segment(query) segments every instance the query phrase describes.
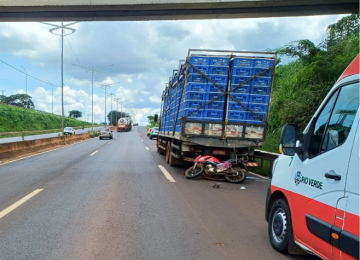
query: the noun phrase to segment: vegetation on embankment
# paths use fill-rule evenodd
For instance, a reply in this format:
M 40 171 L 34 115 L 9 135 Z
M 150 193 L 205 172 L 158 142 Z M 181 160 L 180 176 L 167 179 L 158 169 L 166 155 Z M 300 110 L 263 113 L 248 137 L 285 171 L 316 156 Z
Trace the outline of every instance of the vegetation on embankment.
M 327 27 L 327 38 L 317 46 L 309 40 L 299 40 L 274 50 L 281 56 L 286 56 L 295 58 L 295 60 L 285 65 L 279 64 L 276 69 L 274 85 L 269 114 L 269 126 L 265 145 L 261 149 L 266 151 L 278 153 L 279 141 L 282 128 L 286 123 L 295 123 L 303 130 L 326 95 L 341 74 L 349 64 L 359 53 L 359 14 L 355 14 L 344 17 L 335 23 Z
M 58 115 L 36 111 L 32 109 L 28 109 L 20 107 L 3 104 L 0 104 L 0 132 L 10 132 L 31 131 L 39 130 L 39 134 L 43 130 L 57 129 L 61 129 L 62 125 L 62 117 Z M 78 127 L 91 125 L 91 123 L 70 118 L 64 117 L 64 123 L 65 127 L 69 126 L 74 128 Z M 1 138 L 6 136 L 0 136 Z

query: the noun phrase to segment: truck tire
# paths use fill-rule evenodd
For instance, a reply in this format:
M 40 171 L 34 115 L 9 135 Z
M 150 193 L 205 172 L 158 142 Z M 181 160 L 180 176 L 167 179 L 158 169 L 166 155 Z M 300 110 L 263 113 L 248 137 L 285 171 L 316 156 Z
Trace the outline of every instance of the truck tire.
M 270 215 L 268 225 L 268 232 L 269 238 L 273 248 L 279 252 L 287 252 L 289 242 L 291 238 L 290 237 L 292 227 L 292 223 L 290 210 L 287 201 L 284 199 L 279 199 L 274 202 L 270 211 Z
M 171 142 L 169 141 L 167 142 L 166 153 L 166 162 L 168 165 L 170 161 L 171 151 Z

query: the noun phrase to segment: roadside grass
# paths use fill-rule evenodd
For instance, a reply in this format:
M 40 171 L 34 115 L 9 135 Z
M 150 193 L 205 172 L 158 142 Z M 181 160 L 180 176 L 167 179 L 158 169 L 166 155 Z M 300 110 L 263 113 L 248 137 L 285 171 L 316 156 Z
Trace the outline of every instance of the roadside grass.
M 24 136 L 38 134 L 48 133 L 61 132 L 62 120 L 61 116 L 48 113 L 41 112 L 30 109 L 23 108 L 4 104 L 0 104 L 0 132 L 10 132 L 33 131 L 38 131 L 35 133 L 21 134 L 1 135 L 0 138 L 19 136 Z M 67 127 L 67 126 L 72 127 L 76 129 L 80 129 L 83 125 L 88 127 L 91 123 L 70 118 L 64 117 L 64 126 Z M 43 130 L 49 130 L 52 129 L 55 131 L 47 132 L 43 132 Z

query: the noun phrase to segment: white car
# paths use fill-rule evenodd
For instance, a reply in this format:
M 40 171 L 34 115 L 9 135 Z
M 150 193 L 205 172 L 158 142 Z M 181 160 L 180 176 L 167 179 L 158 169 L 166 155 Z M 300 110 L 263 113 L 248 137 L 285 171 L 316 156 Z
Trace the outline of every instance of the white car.
M 75 136 L 75 129 L 74 129 L 71 127 L 65 127 L 64 130 L 64 135 L 73 135 L 74 134 Z

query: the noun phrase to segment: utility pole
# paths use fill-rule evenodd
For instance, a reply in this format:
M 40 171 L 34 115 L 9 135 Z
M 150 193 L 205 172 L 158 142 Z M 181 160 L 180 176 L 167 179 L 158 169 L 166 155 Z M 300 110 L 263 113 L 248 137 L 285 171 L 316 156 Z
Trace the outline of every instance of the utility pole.
M 54 27 L 56 28 L 49 29 L 50 33 L 61 36 L 61 93 L 62 113 L 62 136 L 64 136 L 64 106 L 63 89 L 64 85 L 63 78 L 63 42 L 64 36 L 66 36 L 75 33 L 76 30 L 72 28 L 68 27 L 69 26 L 77 23 L 78 22 L 69 23 L 64 25 L 63 21 L 62 23 L 61 21 L 61 26 L 59 25 L 49 23 L 41 22 L 44 24 L 49 25 Z M 61 34 L 53 32 L 59 29 L 61 30 Z M 65 34 L 64 35 L 64 30 L 68 30 L 71 31 Z
M 26 79 L 26 95 L 27 93 L 27 72 L 24 67 L 20 65 L 24 70 L 25 71 Z
M 4 92 L 6 92 L 6 90 L 0 90 L 2 93 L 1 100 L 3 104 L 4 102 Z
M 118 121 L 117 115 L 118 109 L 118 104 L 120 100 L 119 98 L 115 98 L 114 100 L 115 100 L 117 105 L 116 112 L 116 124 Z
M 93 96 L 94 98 L 93 90 L 94 76 L 95 74 L 99 74 L 101 71 L 99 69 L 111 66 L 114 66 L 114 64 L 112 64 L 100 67 L 101 68 L 97 68 L 91 67 L 93 68 L 88 68 L 81 66 L 77 66 L 79 65 L 71 64 L 74 66 L 80 67 L 84 69 L 87 74 L 91 74 L 92 76 L 92 130 L 93 132 L 94 116 L 94 111 L 93 100 L 94 102 Z
M 106 84 L 98 84 L 101 86 L 99 87 L 105 89 L 105 125 L 106 123 L 106 95 L 107 97 L 106 92 L 107 88 L 111 88 L 110 84 L 111 85 L 116 84 L 121 82 L 114 82 L 116 83 Z
M 112 113 L 113 115 L 112 110 L 113 112 L 112 107 L 112 97 L 115 96 L 115 93 L 111 93 L 107 96 L 111 96 L 111 121 L 110 119 L 111 122 L 110 123 L 112 124 Z

